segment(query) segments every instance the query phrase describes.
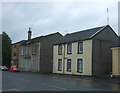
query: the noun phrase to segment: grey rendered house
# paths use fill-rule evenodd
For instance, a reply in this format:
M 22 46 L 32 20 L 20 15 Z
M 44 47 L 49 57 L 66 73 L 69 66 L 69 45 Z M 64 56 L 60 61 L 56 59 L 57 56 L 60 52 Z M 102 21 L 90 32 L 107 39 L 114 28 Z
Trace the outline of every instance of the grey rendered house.
M 83 75 L 88 75 L 88 76 L 104 74 L 108 74 L 111 72 L 112 60 L 112 56 L 110 47 L 114 40 L 115 41 L 117 39 L 117 35 L 109 25 L 105 26 L 103 26 L 89 29 L 81 31 L 80 31 L 73 33 L 67 34 L 57 42 L 55 44 L 54 42 L 53 59 L 53 73 L 66 74 Z
M 31 32 L 29 28 L 28 35 L 28 40 L 25 41 L 19 48 L 19 66 L 22 71 L 26 71 L 41 72 L 52 72 L 53 56 L 53 43 L 57 41 L 55 40 L 59 40 L 62 36 L 61 34 L 57 32 L 57 33 L 50 34 L 45 36 L 42 36 L 31 39 Z

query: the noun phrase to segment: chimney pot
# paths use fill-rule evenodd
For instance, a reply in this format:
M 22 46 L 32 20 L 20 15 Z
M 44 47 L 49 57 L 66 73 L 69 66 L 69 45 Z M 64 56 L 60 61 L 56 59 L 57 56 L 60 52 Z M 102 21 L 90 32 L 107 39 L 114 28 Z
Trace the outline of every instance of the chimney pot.
M 28 35 L 28 40 L 31 40 L 31 32 L 32 34 L 31 28 L 29 28 Z

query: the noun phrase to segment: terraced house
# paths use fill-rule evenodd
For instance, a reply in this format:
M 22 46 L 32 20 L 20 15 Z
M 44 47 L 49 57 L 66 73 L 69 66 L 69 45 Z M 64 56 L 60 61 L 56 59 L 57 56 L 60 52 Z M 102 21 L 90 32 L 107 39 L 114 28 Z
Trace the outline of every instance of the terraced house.
M 109 25 L 105 26 L 103 26 L 89 29 L 81 31 L 80 31 L 73 33 L 67 34 L 57 42 L 55 43 L 54 44 L 53 62 L 53 73 L 66 74 L 84 75 L 92 76 L 92 75 L 109 74 L 111 71 L 112 61 L 111 50 L 110 48 L 112 43 L 116 40 L 118 36 L 117 35 Z
M 31 39 L 31 33 L 32 33 L 29 28 L 28 35 L 28 40 L 25 41 L 19 48 L 20 48 L 19 51 L 19 61 L 20 59 L 19 64 L 20 64 L 19 66 L 21 70 L 26 71 L 41 72 L 52 72 L 53 56 L 53 43 L 57 41 L 55 40 L 59 40 L 62 36 L 61 34 L 57 32 L 57 33 L 50 34 L 45 36 L 42 36 Z

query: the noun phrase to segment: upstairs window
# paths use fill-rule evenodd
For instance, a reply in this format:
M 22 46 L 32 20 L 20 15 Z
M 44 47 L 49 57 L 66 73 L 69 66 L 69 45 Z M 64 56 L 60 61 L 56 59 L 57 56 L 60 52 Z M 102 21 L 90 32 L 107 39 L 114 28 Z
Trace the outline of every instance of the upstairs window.
M 83 73 L 82 72 L 83 64 L 82 59 L 78 59 L 77 64 L 77 72 Z
M 67 54 L 71 54 L 72 48 L 72 44 L 71 43 L 67 45 Z
M 14 45 L 14 48 L 16 48 L 16 45 Z
M 84 53 L 83 52 L 83 42 L 79 42 L 78 45 L 78 54 Z
M 21 55 L 23 55 L 23 47 L 21 47 Z
M 67 62 L 67 71 L 71 72 L 71 59 L 68 59 Z
M 58 59 L 58 71 L 62 71 L 62 59 Z
M 26 56 L 28 52 L 28 48 L 26 46 Z
M 16 53 L 14 53 L 14 56 L 16 56 Z
M 36 44 L 34 44 L 32 48 L 32 53 L 35 54 L 36 54 Z
M 61 55 L 62 55 L 62 45 L 59 45 L 58 48 L 58 54 Z

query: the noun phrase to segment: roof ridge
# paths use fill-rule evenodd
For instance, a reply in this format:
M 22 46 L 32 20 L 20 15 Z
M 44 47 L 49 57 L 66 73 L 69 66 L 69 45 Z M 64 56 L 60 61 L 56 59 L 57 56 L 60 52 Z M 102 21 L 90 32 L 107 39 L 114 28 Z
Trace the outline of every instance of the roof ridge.
M 30 39 L 32 40 L 38 38 L 40 38 L 52 35 L 59 33 L 60 32 L 56 32 L 54 33 L 49 34 L 45 35 L 43 35 Z
M 86 31 L 98 28 L 108 26 L 106 25 L 103 26 L 95 27 L 87 29 L 76 31 L 77 32 L 68 33 L 65 35 L 69 35 L 77 33 Z
M 92 35 L 88 38 L 92 38 L 100 32 L 106 27 L 108 27 L 106 26 L 108 25 L 104 26 Z

